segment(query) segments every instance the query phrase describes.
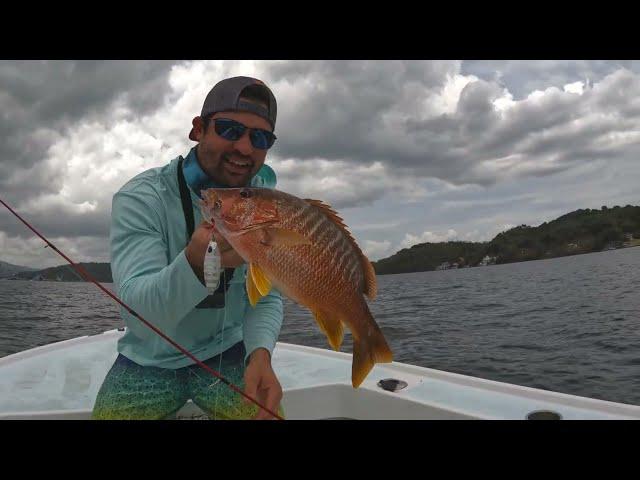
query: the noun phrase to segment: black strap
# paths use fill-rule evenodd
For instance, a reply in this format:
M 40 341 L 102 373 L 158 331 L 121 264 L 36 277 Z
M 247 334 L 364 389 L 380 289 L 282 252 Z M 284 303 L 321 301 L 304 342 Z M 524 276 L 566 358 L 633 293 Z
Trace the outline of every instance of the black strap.
M 177 166 L 178 172 L 178 180 L 182 205 L 186 223 L 187 243 L 188 243 L 192 236 L 195 229 L 192 203 L 190 193 L 185 180 L 182 167 L 183 159 L 181 156 Z
M 195 227 L 193 211 L 193 206 L 190 193 L 184 177 L 182 166 L 183 159 L 181 156 L 177 166 L 178 172 L 178 181 L 182 205 L 185 218 L 186 228 L 186 242 L 188 244 L 193 234 Z M 215 292 L 204 299 L 196 308 L 223 308 L 225 305 L 225 293 L 229 287 L 229 282 L 236 268 L 230 267 L 221 272 L 219 285 Z

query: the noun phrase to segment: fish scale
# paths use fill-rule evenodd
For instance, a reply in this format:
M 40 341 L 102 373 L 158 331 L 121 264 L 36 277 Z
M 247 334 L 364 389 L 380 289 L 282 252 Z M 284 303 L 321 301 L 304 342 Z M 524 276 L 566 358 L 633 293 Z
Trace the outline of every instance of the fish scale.
M 345 273 L 357 263 L 358 259 L 355 251 L 348 241 L 341 243 L 342 249 L 329 250 L 327 239 L 336 237 L 346 239 L 346 235 L 316 207 L 310 206 L 300 222 L 296 222 L 294 214 L 287 210 L 294 210 L 296 206 L 292 205 L 288 208 L 284 207 L 281 211 L 283 219 L 282 223 L 285 228 L 290 228 L 310 237 L 313 242 L 319 246 L 315 255 L 310 255 L 311 273 L 324 272 L 323 265 L 330 264 L 337 267 L 336 262 L 340 255 L 346 259 L 344 270 L 335 270 L 345 277 Z M 346 290 L 340 288 L 340 283 L 332 281 L 333 277 L 308 275 L 303 266 L 298 260 L 298 256 L 288 255 L 287 258 L 274 259 L 277 264 L 290 266 L 299 264 L 300 268 L 295 274 L 290 276 L 289 280 L 293 282 L 302 279 L 303 285 L 301 290 L 311 293 L 314 306 L 318 306 L 326 299 L 326 295 L 330 293 L 337 297 Z M 359 287 L 362 282 L 362 271 L 354 283 Z M 281 251 L 285 250 L 291 252 L 291 249 L 276 249 Z
M 338 238 L 342 232 L 314 207 L 310 207 L 299 221 L 296 221 L 294 212 L 288 213 L 286 208 L 282 213 L 285 219 L 290 219 L 282 222 L 284 227 L 300 231 L 304 235 L 309 235 L 313 242 L 322 245 L 322 239 L 329 232 Z M 274 264 L 286 265 L 285 270 L 289 281 L 303 280 L 303 290 L 314 293 L 313 297 L 316 302 L 321 302 L 323 293 L 327 293 L 323 286 L 311 281 L 314 277 L 305 274 L 303 265 L 294 256 L 288 255 L 273 258 Z M 311 257 L 310 262 L 312 266 L 311 272 L 321 271 L 323 262 L 333 263 L 337 252 L 332 253 L 325 248 L 321 248 L 317 255 Z M 285 253 L 292 250 L 277 247 L 274 251 Z M 294 266 L 301 267 L 296 270 Z M 333 293 L 338 293 L 335 289 Z

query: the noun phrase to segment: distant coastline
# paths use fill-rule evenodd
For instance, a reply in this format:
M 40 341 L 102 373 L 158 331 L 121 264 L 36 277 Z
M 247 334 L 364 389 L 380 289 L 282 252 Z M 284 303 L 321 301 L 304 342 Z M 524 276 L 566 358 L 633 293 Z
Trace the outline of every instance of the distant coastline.
M 604 206 L 600 209 L 582 209 L 566 214 L 550 222 L 546 222 L 536 227 L 521 225 L 499 234 L 489 242 L 456 242 L 422 243 L 400 251 L 391 256 L 372 263 L 378 275 L 477 267 L 489 265 L 511 263 L 552 258 L 640 246 L 640 207 L 628 205 L 624 207 L 616 206 L 612 208 Z
M 61 282 L 85 282 L 71 265 L 62 265 L 60 266 L 47 268 L 42 270 L 28 271 L 24 271 L 7 278 L 9 280 L 48 281 Z M 83 268 L 100 283 L 113 283 L 110 263 L 93 263 L 80 263 L 79 265 Z

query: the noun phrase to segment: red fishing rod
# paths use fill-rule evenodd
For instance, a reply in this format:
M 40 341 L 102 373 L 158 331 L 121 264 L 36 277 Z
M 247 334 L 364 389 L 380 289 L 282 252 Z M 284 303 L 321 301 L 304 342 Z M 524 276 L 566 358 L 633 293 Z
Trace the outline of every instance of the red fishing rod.
M 285 420 L 283 418 L 261 404 L 256 400 L 246 394 L 239 388 L 216 371 L 212 369 L 198 359 L 188 351 L 166 335 L 156 327 L 143 318 L 111 292 L 105 288 L 98 282 L 81 266 L 75 263 L 42 235 L 0 198 L 0 202 L 15 216 L 21 221 L 50 247 L 61 256 L 87 281 L 93 283 L 118 303 L 126 309 L 129 313 L 137 318 L 182 353 L 191 359 L 198 365 L 206 371 L 221 381 L 230 388 L 244 397 L 279 420 Z

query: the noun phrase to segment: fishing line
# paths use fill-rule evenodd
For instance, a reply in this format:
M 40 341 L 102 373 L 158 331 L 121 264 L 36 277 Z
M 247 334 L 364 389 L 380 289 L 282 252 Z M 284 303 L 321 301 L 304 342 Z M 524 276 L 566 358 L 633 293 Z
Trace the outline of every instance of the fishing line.
M 227 287 L 226 268 L 223 272 L 223 277 L 224 285 L 223 283 L 224 301 L 224 309 L 222 329 L 221 338 L 221 344 L 224 349 L 224 331 L 226 319 L 227 309 Z M 219 389 L 216 390 L 214 409 L 214 420 L 218 419 L 217 418 L 217 408 L 219 393 Z M 220 353 L 219 366 L 218 370 L 221 372 L 222 370 L 222 357 L 224 352 L 223 351 Z
M 279 420 L 285 420 L 281 416 L 264 406 L 256 400 L 246 394 L 239 388 L 220 374 L 202 362 L 193 355 L 146 320 L 93 278 L 84 268 L 76 264 L 41 234 L 0 198 L 0 202 L 15 216 L 40 238 L 50 247 L 67 261 L 87 281 L 93 283 L 105 293 L 127 310 L 127 312 L 139 319 L 142 323 L 148 327 L 210 374 L 217 378 L 234 391 L 252 402 Z

